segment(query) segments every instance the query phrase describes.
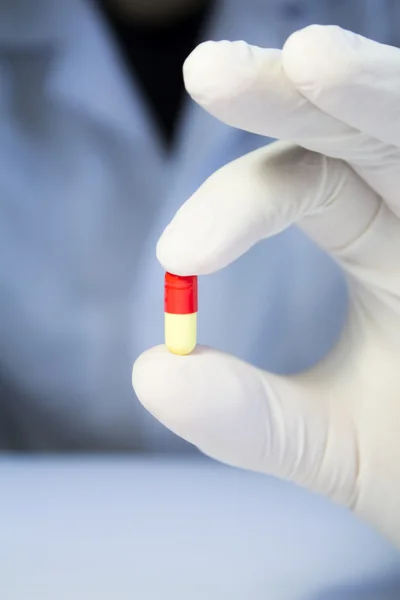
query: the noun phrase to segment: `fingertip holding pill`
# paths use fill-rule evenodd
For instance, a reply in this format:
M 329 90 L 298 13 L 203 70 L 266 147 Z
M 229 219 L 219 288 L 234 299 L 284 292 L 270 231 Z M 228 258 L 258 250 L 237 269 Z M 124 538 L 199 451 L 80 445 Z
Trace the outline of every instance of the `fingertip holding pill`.
M 197 276 L 179 276 L 166 272 L 165 276 L 164 295 L 165 329 L 165 344 L 169 351 L 178 355 L 186 355 L 191 353 L 195 349 L 197 338 L 197 327 L 198 293 Z

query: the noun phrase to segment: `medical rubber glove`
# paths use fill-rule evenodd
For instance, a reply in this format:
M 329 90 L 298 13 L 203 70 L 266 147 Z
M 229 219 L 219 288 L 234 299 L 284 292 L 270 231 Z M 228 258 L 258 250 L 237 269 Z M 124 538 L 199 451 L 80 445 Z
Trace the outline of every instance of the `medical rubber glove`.
M 282 51 L 251 47 L 243 42 L 210 42 L 200 45 L 187 59 L 184 69 L 186 86 L 192 97 L 214 116 L 232 126 L 282 140 L 232 162 L 211 176 L 177 213 L 159 240 L 157 255 L 165 269 L 181 275 L 207 274 L 223 268 L 260 241 L 296 223 L 311 239 L 335 258 L 347 276 L 350 300 L 349 314 L 339 342 L 324 360 L 307 372 L 287 377 L 265 372 L 219 351 L 199 346 L 191 356 L 178 357 L 161 346 L 144 353 L 133 366 L 133 386 L 142 404 L 172 431 L 197 446 L 202 452 L 228 464 L 285 478 L 345 505 L 400 546 L 400 50 L 376 43 L 336 27 L 312 26 L 291 35 Z

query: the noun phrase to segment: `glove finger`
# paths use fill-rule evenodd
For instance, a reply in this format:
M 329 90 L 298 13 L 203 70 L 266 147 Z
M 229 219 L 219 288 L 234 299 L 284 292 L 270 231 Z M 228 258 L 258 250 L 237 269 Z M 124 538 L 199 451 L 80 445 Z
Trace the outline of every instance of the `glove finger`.
M 357 170 L 362 176 L 367 175 L 367 180 L 390 204 L 395 213 L 400 216 L 400 200 L 397 192 L 400 181 L 400 161 L 399 157 L 400 135 L 398 107 L 400 99 L 400 49 L 378 43 L 338 27 L 311 26 L 292 34 L 285 44 L 282 55 L 282 63 L 285 72 L 302 95 L 325 113 L 354 128 L 383 142 L 387 147 L 381 151 L 381 159 L 372 171 L 363 161 L 354 161 Z
M 283 140 L 290 140 L 301 146 L 350 163 L 375 191 L 392 205 L 398 207 L 398 196 L 400 153 L 399 149 L 372 136 L 325 112 L 300 93 L 283 68 L 281 51 L 250 46 L 244 42 L 225 42 L 207 42 L 197 47 L 187 59 L 184 66 L 184 76 L 186 88 L 193 99 L 211 114 L 229 125 L 255 133 Z
M 376 42 L 335 26 L 321 26 L 313 25 L 290 35 L 283 48 L 282 59 L 284 71 L 299 91 L 317 107 L 341 121 L 386 143 L 400 148 L 399 114 L 398 109 L 400 98 L 400 49 Z
M 198 347 L 191 356 L 177 357 L 160 346 L 147 351 L 136 362 L 133 368 L 132 381 L 135 392 L 144 407 L 173 432 L 196 446 L 204 453 L 218 460 L 234 466 L 276 475 L 327 495 L 350 506 L 354 501 L 357 464 L 357 456 L 353 425 L 337 404 L 312 400 L 312 391 L 305 394 L 294 378 L 290 379 L 269 374 L 233 357 L 208 348 Z
M 181 275 L 211 273 L 228 265 L 260 240 L 277 233 L 296 222 L 305 232 L 324 249 L 331 252 L 353 278 L 368 285 L 381 286 L 398 294 L 400 286 L 396 258 L 400 252 L 400 223 L 380 199 L 352 170 L 347 164 L 284 142 L 276 142 L 227 165 L 212 175 L 180 209 L 165 230 L 157 245 L 157 257 L 165 269 Z

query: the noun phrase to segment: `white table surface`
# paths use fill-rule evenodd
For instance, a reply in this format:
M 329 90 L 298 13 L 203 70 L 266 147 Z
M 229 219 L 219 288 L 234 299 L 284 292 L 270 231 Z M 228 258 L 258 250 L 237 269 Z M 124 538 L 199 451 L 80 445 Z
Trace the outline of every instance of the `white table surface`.
M 0 600 L 368 600 L 400 600 L 400 555 L 385 541 L 346 511 L 296 488 L 269 478 L 216 465 L 209 460 L 146 458 L 76 458 L 0 458 Z

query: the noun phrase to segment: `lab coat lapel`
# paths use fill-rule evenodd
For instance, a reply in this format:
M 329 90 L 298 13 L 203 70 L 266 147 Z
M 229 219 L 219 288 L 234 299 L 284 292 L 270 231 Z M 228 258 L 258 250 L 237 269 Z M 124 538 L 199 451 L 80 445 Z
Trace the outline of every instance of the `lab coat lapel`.
M 50 60 L 46 81 L 46 91 L 50 100 L 77 111 L 99 125 L 107 127 L 128 142 L 136 141 L 151 147 L 156 156 L 163 148 L 158 142 L 158 133 L 149 112 L 138 84 L 126 71 L 111 34 L 95 3 L 89 0 L 14 0 L 9 3 L 1 3 L 0 36 L 0 52 L 5 49 L 23 51 L 29 55 L 33 50 L 39 48 L 49 53 Z
M 159 143 L 159 135 L 149 111 L 138 83 L 128 72 L 124 65 L 111 33 L 96 6 L 85 0 L 73 0 L 68 8 L 69 18 L 63 34 L 63 42 L 58 51 L 49 79 L 49 93 L 58 100 L 67 102 L 77 110 L 83 111 L 91 119 L 109 128 L 127 142 L 145 144 L 153 150 L 155 155 L 162 154 L 162 147 Z M 51 0 L 62 4 L 63 0 Z

